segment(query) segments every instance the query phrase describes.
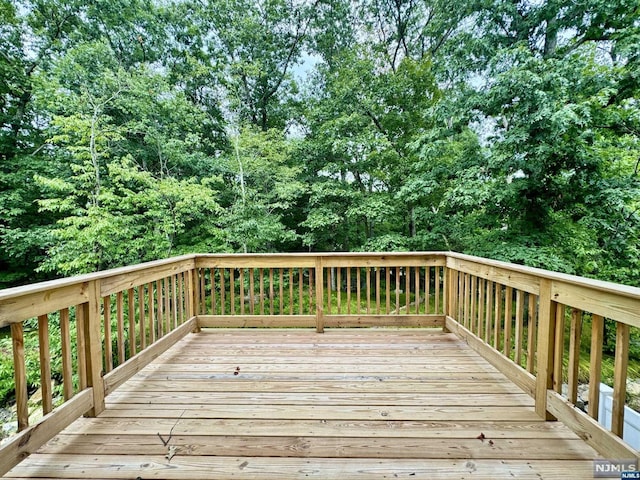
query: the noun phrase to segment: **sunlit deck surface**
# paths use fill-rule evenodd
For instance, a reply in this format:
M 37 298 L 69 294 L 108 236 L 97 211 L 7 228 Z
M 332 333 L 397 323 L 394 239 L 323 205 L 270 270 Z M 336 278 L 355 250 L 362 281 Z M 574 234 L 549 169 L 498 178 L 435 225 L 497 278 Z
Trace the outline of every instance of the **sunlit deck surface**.
M 592 460 L 599 455 L 560 422 L 544 422 L 534 413 L 533 400 L 453 334 L 433 330 L 411 329 L 331 329 L 322 334 L 300 329 L 215 329 L 188 335 L 107 397 L 107 409 L 97 418 L 81 418 L 8 473 L 7 478 L 220 479 L 326 479 L 577 478 L 593 478 Z

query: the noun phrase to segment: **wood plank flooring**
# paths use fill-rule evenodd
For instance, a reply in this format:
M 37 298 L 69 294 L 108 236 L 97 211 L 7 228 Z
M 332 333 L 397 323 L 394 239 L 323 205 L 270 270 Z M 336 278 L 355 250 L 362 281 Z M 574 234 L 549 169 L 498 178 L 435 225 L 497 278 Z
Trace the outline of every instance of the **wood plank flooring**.
M 6 478 L 213 479 L 374 479 L 529 478 L 542 479 L 591 478 L 595 451 L 559 422 L 543 422 L 534 414 L 533 401 L 453 334 L 417 329 L 340 329 L 318 334 L 311 330 L 278 329 L 222 329 L 189 335 L 107 397 L 107 410 L 97 418 L 81 418 L 11 471 Z

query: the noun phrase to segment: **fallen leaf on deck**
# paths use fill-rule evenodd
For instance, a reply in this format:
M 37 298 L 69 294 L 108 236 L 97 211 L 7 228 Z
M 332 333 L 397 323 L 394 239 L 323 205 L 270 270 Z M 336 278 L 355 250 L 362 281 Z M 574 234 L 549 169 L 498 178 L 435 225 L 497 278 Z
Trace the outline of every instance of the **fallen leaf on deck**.
M 168 452 L 166 456 L 164 457 L 170 462 L 173 457 L 177 454 L 178 447 L 173 445 L 168 447 Z

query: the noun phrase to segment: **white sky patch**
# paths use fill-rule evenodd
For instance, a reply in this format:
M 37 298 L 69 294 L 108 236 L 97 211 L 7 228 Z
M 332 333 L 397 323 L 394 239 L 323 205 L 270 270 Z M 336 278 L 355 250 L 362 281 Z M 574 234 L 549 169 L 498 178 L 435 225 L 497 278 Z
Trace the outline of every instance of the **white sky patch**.
M 299 83 L 305 80 L 318 64 L 322 62 L 322 58 L 316 54 L 311 54 L 305 51 L 303 51 L 301 55 L 300 60 L 293 66 L 292 70 L 292 74 L 295 80 Z

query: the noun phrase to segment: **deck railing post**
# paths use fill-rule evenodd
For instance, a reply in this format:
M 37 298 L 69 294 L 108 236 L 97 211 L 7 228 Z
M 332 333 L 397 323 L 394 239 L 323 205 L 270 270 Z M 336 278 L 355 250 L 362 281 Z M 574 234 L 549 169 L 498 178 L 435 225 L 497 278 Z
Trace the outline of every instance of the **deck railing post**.
M 100 294 L 101 284 L 100 280 L 95 280 L 90 282 L 88 291 L 89 297 L 88 303 L 84 303 L 81 308 L 85 309 L 84 313 L 81 317 L 84 322 L 84 331 L 86 336 L 85 343 L 86 370 L 87 386 L 92 388 L 93 396 L 93 407 L 88 413 L 89 416 L 94 417 L 100 414 L 105 408 L 104 382 L 103 377 L 101 308 L 102 302 L 102 298 Z
M 199 270 L 196 265 L 192 271 L 192 275 L 191 280 L 192 278 L 193 306 L 193 315 L 196 316 L 199 314 L 201 301 L 200 280 L 200 276 L 201 272 Z
M 452 275 L 453 271 L 448 267 L 445 266 L 443 269 L 444 274 L 443 281 L 443 312 L 445 317 L 445 321 L 443 327 L 443 332 L 447 332 L 446 323 L 446 317 L 451 315 L 452 307 Z M 435 282 L 439 281 L 436 275 Z
M 541 278 L 540 283 L 539 310 L 538 345 L 537 352 L 537 366 L 535 408 L 537 414 L 546 420 L 554 420 L 555 418 L 547 411 L 547 391 L 553 388 L 554 354 L 555 339 L 556 307 L 556 302 L 552 301 L 551 292 L 551 288 L 552 280 Z
M 187 286 L 188 310 L 187 318 L 197 317 L 199 312 L 200 298 L 200 291 L 199 287 L 200 283 L 198 275 L 198 269 L 196 264 L 192 269 L 188 270 L 187 280 L 186 282 Z M 200 331 L 200 327 L 198 323 L 194 330 L 196 333 Z
M 317 256 L 315 263 L 315 277 L 316 299 L 316 329 L 317 333 L 324 333 L 324 279 L 322 257 Z
M 459 295 L 458 286 L 458 271 L 450 267 L 446 267 L 446 271 L 447 273 L 449 286 L 447 290 L 447 297 L 449 297 L 445 299 L 446 310 L 445 314 L 457 320 L 456 315 L 458 300 L 457 296 Z

